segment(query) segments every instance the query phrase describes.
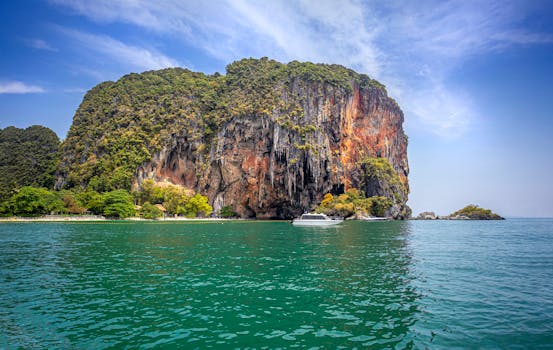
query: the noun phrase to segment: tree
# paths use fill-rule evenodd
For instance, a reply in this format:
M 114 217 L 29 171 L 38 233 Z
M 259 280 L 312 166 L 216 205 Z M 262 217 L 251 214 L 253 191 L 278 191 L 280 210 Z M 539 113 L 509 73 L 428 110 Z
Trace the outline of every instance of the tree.
M 44 200 L 46 205 L 47 213 L 55 214 L 66 213 L 67 213 L 67 210 L 62 199 L 60 198 L 58 193 L 56 192 L 46 190 L 45 197 L 44 195 Z
M 76 198 L 76 195 L 72 191 L 64 190 L 58 193 L 59 196 L 63 202 L 66 211 L 71 214 L 81 214 L 85 213 L 87 209 L 82 205 L 79 202 Z
M 135 209 L 132 197 L 127 191 L 123 190 L 116 190 L 114 191 L 108 192 L 103 195 L 103 206 L 104 204 L 103 213 L 104 215 L 110 217 L 125 218 L 133 216 L 135 213 Z
M 15 194 L 16 190 L 20 187 L 27 186 L 53 188 L 54 184 L 54 173 L 56 169 L 58 158 L 58 150 L 60 142 L 57 136 L 51 129 L 41 126 L 36 125 L 25 129 L 21 129 L 14 127 L 8 127 L 4 129 L 0 129 L 0 202 L 6 201 Z
M 364 193 L 357 189 L 353 188 L 336 197 L 329 193 L 325 194 L 322 201 L 317 210 L 329 215 L 338 215 L 348 217 L 355 214 L 364 215 L 368 214 L 373 216 L 382 217 L 386 215 L 393 203 L 391 199 L 383 196 L 373 196 L 365 198 Z
M 338 215 L 344 217 L 348 217 L 354 214 L 355 212 L 355 208 L 353 203 L 349 202 L 350 203 L 339 203 L 335 204 L 334 209 L 336 211 Z
M 358 163 L 361 173 L 361 187 L 362 191 L 366 197 L 383 196 L 389 198 L 394 203 L 403 205 L 407 199 L 408 189 L 402 181 L 398 173 L 387 159 L 383 158 L 366 158 Z
M 188 217 L 204 216 L 208 216 L 213 212 L 213 208 L 209 205 L 207 197 L 199 194 L 196 194 L 187 202 L 178 214 L 183 214 Z
M 190 196 L 193 192 L 187 190 L 183 187 L 174 185 L 170 185 L 163 188 L 163 205 L 166 209 L 168 214 L 181 214 L 185 211 L 185 207 L 189 200 Z
M 320 207 L 325 207 L 329 205 L 333 200 L 334 198 L 332 194 L 330 193 L 326 193 L 324 196 L 322 201 L 320 205 L 322 206 Z
M 369 198 L 372 200 L 371 207 L 371 214 L 374 216 L 380 217 L 384 217 L 392 205 L 392 201 L 386 197 L 382 196 L 374 196 Z
M 58 198 L 56 194 L 49 191 L 47 189 L 24 186 L 16 194 L 12 196 L 9 202 L 9 208 L 12 213 L 16 215 L 37 215 L 46 214 L 52 212 L 60 212 L 64 211 L 64 206 L 62 201 Z
M 232 206 L 228 205 L 221 207 L 219 214 L 222 218 L 229 218 L 238 217 L 238 214 L 233 210 Z
M 477 205 L 471 204 L 451 214 L 450 213 L 450 217 L 466 217 L 470 219 L 477 220 L 502 220 L 503 218 L 497 214 L 494 213 L 489 209 L 482 208 Z
M 163 201 L 164 192 L 163 194 L 163 186 L 157 185 L 155 181 L 151 179 L 147 179 L 142 182 L 139 192 L 137 194 L 137 198 L 140 204 L 148 202 L 157 204 L 161 204 Z
M 145 202 L 140 210 L 140 214 L 143 218 L 148 219 L 155 219 L 159 218 L 163 216 L 163 212 L 156 206 L 148 202 Z
M 88 190 L 81 192 L 77 193 L 75 197 L 79 204 L 93 213 L 99 215 L 103 213 L 104 203 L 103 196 L 99 193 L 93 190 Z

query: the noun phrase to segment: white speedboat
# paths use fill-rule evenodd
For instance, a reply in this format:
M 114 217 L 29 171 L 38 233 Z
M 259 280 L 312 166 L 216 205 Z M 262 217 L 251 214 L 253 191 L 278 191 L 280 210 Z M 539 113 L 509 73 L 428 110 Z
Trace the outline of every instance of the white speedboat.
M 343 222 L 343 219 L 332 219 L 327 216 L 328 215 L 316 213 L 307 213 L 309 214 L 304 214 L 300 217 L 293 220 L 292 224 L 296 226 L 326 226 L 335 225 Z

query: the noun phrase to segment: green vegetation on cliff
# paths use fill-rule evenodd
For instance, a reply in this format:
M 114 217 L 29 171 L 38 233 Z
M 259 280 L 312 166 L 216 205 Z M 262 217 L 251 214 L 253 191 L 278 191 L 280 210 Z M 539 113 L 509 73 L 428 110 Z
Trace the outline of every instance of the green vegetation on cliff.
M 61 148 L 62 157 L 59 172 L 66 188 L 89 186 L 99 192 L 121 189 L 130 190 L 136 169 L 176 137 L 188 143 L 192 151 L 206 158 L 212 146 L 213 137 L 226 122 L 236 116 L 269 116 L 275 113 L 281 116 L 277 122 L 283 127 L 300 133 L 303 143 L 296 145 L 301 149 L 312 149 L 316 143 L 307 136 L 317 129 L 302 120 L 303 112 L 300 102 L 302 96 L 283 96 L 286 86 L 300 86 L 307 83 L 318 83 L 351 92 L 352 84 L 356 84 L 362 89 L 377 89 L 385 93 L 384 86 L 367 76 L 338 65 L 303 63 L 295 61 L 285 64 L 263 58 L 259 59 L 244 59 L 227 65 L 227 75 L 207 75 L 177 68 L 126 75 L 116 82 L 103 82 L 88 92 L 76 113 L 69 133 Z
M 56 169 L 60 142 L 57 136 L 51 129 L 41 126 L 32 126 L 25 129 L 21 129 L 14 127 L 8 127 L 4 129 L 0 129 L 0 203 L 4 202 L 10 198 L 15 193 L 17 189 L 26 186 L 53 188 L 54 184 L 54 174 Z
M 491 210 L 482 208 L 477 205 L 471 204 L 449 215 L 449 218 L 453 219 L 458 218 L 464 218 L 474 220 L 501 220 L 505 218 L 503 218 L 497 214 L 493 213 Z
M 407 190 L 394 169 L 388 160 L 384 158 L 366 158 L 358 163 L 360 174 L 360 189 L 349 189 L 346 193 L 335 196 L 329 193 L 325 194 L 323 199 L 317 210 L 326 214 L 338 216 L 349 217 L 354 215 L 359 217 L 370 216 L 382 217 L 387 216 L 406 218 L 410 217 L 410 209 L 403 205 L 407 197 Z
M 87 93 L 76 114 L 68 136 L 62 147 L 63 158 L 60 167 L 60 174 L 66 177 L 66 186 L 70 187 L 90 185 L 96 191 L 108 191 L 118 189 L 130 189 L 132 180 L 137 167 L 144 162 L 150 160 L 153 152 L 158 151 L 168 141 L 170 134 L 176 134 L 192 142 L 214 132 L 210 129 L 213 119 L 212 111 L 217 108 L 219 87 L 224 79 L 214 76 L 208 76 L 183 69 L 175 68 L 128 75 L 115 82 L 102 83 Z
M 367 196 L 382 196 L 390 199 L 397 204 L 404 203 L 407 197 L 408 192 L 397 173 L 387 159 L 383 158 L 366 158 L 359 163 L 361 171 L 361 188 Z
M 155 205 L 160 205 L 168 215 L 181 215 L 192 218 L 209 216 L 213 209 L 209 204 L 206 197 L 196 193 L 181 186 L 169 184 L 158 185 L 151 180 L 145 180 L 139 191 L 132 193 L 122 189 L 100 193 L 90 189 L 77 188 L 69 190 L 53 191 L 43 188 L 38 188 L 26 186 L 19 189 L 6 201 L 0 204 L 0 216 L 36 216 L 48 214 L 90 214 L 101 215 L 112 218 L 128 218 L 138 214 L 143 217 L 149 219 L 163 216 L 162 210 Z M 135 203 L 142 204 L 137 213 Z
M 316 211 L 324 213 L 328 215 L 334 216 L 349 217 L 353 215 L 360 217 L 372 216 L 379 217 L 385 217 L 392 205 L 392 201 L 386 197 L 380 196 L 365 197 L 362 191 L 355 189 L 351 189 L 342 194 L 334 197 L 331 193 L 326 193 L 321 203 L 317 208 Z
M 159 184 L 150 179 L 146 179 L 140 186 L 140 190 L 136 195 L 139 204 L 144 203 L 143 207 L 147 204 L 161 204 L 169 215 L 183 215 L 187 217 L 207 216 L 211 215 L 213 209 L 208 202 L 207 197 L 199 194 L 194 194 L 191 190 L 187 189 L 182 186 L 166 183 Z

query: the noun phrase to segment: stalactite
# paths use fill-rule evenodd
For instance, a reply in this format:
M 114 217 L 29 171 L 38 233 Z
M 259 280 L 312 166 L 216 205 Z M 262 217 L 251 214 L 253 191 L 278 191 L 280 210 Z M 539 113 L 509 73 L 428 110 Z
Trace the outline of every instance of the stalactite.
M 325 193 L 333 188 L 360 186 L 358 164 L 362 157 L 381 155 L 389 160 L 395 170 L 406 180 L 408 169 L 406 154 L 406 141 L 402 129 L 403 117 L 397 105 L 380 90 L 373 88 L 361 89 L 352 82 L 352 90 L 315 82 L 308 82 L 298 79 L 278 88 L 283 89 L 280 97 L 284 110 L 273 109 L 270 115 L 248 115 L 234 116 L 215 133 L 209 152 L 203 153 L 196 151 L 202 141 L 191 142 L 189 137 L 173 135 L 166 146 L 154 155 L 151 162 L 141 166 L 136 173 L 137 179 L 154 176 L 162 176 L 170 166 L 170 153 L 174 152 L 183 165 L 192 158 L 199 175 L 194 187 L 208 196 L 214 208 L 232 204 L 234 210 L 241 215 L 253 215 L 257 217 L 273 217 L 286 213 L 299 214 L 320 201 Z M 299 104 L 303 115 L 291 114 L 289 105 Z M 187 165 L 177 167 L 183 173 Z M 216 167 L 221 174 L 214 174 Z

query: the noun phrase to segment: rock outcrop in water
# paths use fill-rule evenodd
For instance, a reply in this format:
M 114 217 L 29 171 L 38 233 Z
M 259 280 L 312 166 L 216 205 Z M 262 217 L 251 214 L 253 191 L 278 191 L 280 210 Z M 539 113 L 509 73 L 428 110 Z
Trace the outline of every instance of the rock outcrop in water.
M 418 215 L 414 220 L 504 220 L 504 218 L 488 209 L 482 208 L 477 205 L 471 204 L 446 216 L 438 216 L 433 212 L 423 212 Z
M 504 220 L 504 218 L 493 212 L 489 209 L 482 208 L 477 205 L 471 204 L 449 215 L 447 219 L 454 220 Z
M 63 146 L 58 186 L 90 185 L 100 190 L 137 186 L 145 179 L 165 180 L 185 186 L 207 195 L 215 211 L 229 204 L 241 217 L 260 218 L 287 218 L 297 215 L 319 203 L 325 193 L 339 194 L 350 188 L 360 188 L 367 195 L 385 195 L 394 201 L 388 213 L 397 218 L 405 218 L 411 213 L 406 205 L 408 189 L 407 139 L 402 128 L 403 114 L 396 102 L 387 95 L 384 86 L 368 77 L 340 66 L 293 62 L 286 65 L 264 58 L 259 60 L 247 59 L 229 64 L 226 77 L 218 74 L 209 76 L 180 69 L 169 69 L 128 75 L 116 82 L 102 83 L 87 94 L 75 116 L 70 132 Z M 394 184 L 371 180 L 367 166 L 373 158 L 386 158 L 401 182 Z

